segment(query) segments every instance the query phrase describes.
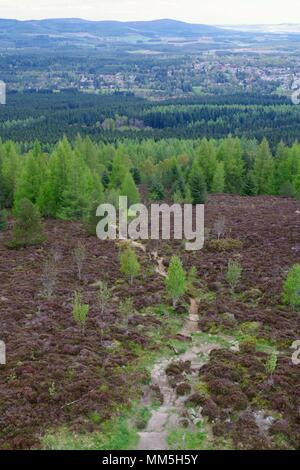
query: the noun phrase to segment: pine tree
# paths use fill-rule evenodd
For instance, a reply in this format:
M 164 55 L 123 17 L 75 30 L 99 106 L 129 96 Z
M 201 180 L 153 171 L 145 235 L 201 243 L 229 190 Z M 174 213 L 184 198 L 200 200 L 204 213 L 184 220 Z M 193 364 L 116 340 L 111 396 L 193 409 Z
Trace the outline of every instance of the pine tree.
M 130 172 L 127 172 L 121 187 L 120 194 L 122 196 L 127 196 L 128 200 L 128 205 L 130 205 L 135 204 L 140 202 L 140 199 L 139 192 L 136 186 L 133 178 Z
M 8 244 L 8 248 L 20 248 L 35 245 L 41 244 L 45 239 L 43 232 L 43 227 L 41 221 L 40 214 L 36 206 L 33 205 L 32 202 L 27 199 L 23 199 L 20 203 L 13 232 L 12 240 Z
M 181 261 L 178 256 L 172 256 L 167 275 L 166 282 L 166 288 L 168 293 L 172 300 L 174 309 L 176 307 L 177 303 L 180 298 L 186 291 L 187 287 L 186 274 L 183 268 Z
M 225 178 L 224 163 L 222 162 L 217 163 L 217 164 L 215 173 L 213 177 L 212 183 L 211 190 L 214 193 L 222 193 L 224 192 L 225 184 Z
M 206 202 L 207 196 L 207 189 L 205 179 L 197 162 L 195 162 L 191 170 L 189 177 L 189 184 L 193 201 L 193 204 L 203 204 Z

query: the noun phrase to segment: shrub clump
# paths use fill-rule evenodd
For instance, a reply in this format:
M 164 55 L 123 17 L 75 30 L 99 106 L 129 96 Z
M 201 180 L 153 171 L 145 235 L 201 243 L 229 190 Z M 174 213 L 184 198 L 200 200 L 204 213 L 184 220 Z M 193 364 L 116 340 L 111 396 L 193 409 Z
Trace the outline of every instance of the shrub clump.
M 231 259 L 228 263 L 228 266 L 225 278 L 231 289 L 233 293 L 234 291 L 240 282 L 242 270 L 241 264 L 236 261 Z
M 238 239 L 237 239 L 226 238 L 217 240 L 219 239 L 208 240 L 206 243 L 207 248 L 211 251 L 217 251 L 219 252 L 226 251 L 241 250 L 243 247 L 243 243 L 242 241 Z
M 81 327 L 82 333 L 84 333 L 89 311 L 89 305 L 87 304 L 83 304 L 81 295 L 79 292 L 75 292 L 74 296 L 73 305 L 73 317 L 76 323 Z
M 295 264 L 291 269 L 288 274 L 283 286 L 283 301 L 294 309 L 299 308 L 300 304 L 300 264 Z

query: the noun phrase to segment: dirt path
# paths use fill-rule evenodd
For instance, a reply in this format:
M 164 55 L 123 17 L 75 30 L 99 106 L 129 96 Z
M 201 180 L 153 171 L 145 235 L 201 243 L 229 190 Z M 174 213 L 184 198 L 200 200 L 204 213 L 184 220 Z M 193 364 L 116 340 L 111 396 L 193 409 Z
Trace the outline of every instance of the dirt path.
M 158 388 L 163 398 L 163 402 L 159 408 L 153 411 L 151 417 L 145 430 L 139 433 L 140 437 L 137 450 L 168 450 L 167 438 L 169 430 L 180 426 L 183 413 L 185 413 L 185 419 L 188 412 L 183 404 L 187 397 L 178 397 L 175 389 L 170 385 L 166 370 L 168 366 L 173 362 L 183 361 L 189 361 L 191 372 L 189 375 L 191 379 L 198 377 L 200 368 L 209 361 L 209 356 L 212 351 L 221 347 L 219 343 L 208 341 L 191 336 L 200 329 L 198 327 L 199 313 L 199 302 L 195 299 L 190 297 L 189 315 L 180 332 L 180 336 L 190 339 L 192 343 L 188 350 L 181 354 L 166 358 L 162 358 L 154 364 L 151 374 L 151 386 Z M 159 258 L 157 252 L 151 252 L 150 257 L 157 265 L 155 270 L 157 274 L 163 277 L 167 276 L 163 258 Z M 144 404 L 147 404 L 147 391 L 145 391 Z M 190 427 L 193 427 L 193 419 L 191 415 L 190 420 Z
M 200 341 L 195 340 L 187 351 L 180 355 L 158 361 L 153 367 L 151 375 L 151 385 L 158 387 L 163 397 L 163 402 L 161 406 L 153 412 L 146 429 L 139 433 L 140 438 L 138 446 L 139 450 L 168 450 L 167 439 L 168 429 L 177 427 L 180 423 L 181 416 L 184 410 L 184 401 L 187 397 L 176 397 L 176 391 L 170 386 L 166 370 L 167 366 L 174 361 L 191 361 L 191 375 L 197 377 L 200 368 L 209 360 L 209 353 L 215 349 L 220 348 L 220 344 Z M 193 298 L 190 302 L 189 316 L 180 334 L 183 336 L 189 336 L 197 330 L 198 308 L 197 303 Z

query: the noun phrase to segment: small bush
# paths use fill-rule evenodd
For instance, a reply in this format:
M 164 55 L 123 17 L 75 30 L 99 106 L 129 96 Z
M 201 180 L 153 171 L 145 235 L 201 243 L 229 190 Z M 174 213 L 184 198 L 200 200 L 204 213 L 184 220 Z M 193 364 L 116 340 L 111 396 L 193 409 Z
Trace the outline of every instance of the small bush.
M 99 287 L 97 294 L 97 302 L 101 315 L 103 315 L 112 297 L 112 292 L 110 288 L 108 286 L 106 282 L 100 282 Z
M 43 229 L 40 214 L 37 208 L 27 199 L 23 199 L 20 203 L 20 207 L 17 214 L 16 223 L 13 232 L 13 236 L 11 241 L 7 244 L 8 248 L 16 249 L 29 246 L 41 244 L 45 240 L 45 236 L 43 234 Z
M 128 247 L 123 251 L 121 252 L 120 257 L 120 269 L 123 274 L 130 279 L 130 284 L 134 284 L 133 283 L 134 278 L 138 275 L 140 271 L 140 267 L 135 251 Z
M 228 265 L 227 272 L 225 276 L 226 281 L 230 286 L 233 293 L 239 283 L 241 278 L 242 268 L 240 264 L 236 261 L 232 260 L 229 260 Z
M 174 255 L 171 260 L 167 275 L 166 281 L 166 285 L 167 291 L 172 300 L 174 309 L 176 306 L 178 301 L 182 295 L 186 292 L 187 286 L 186 278 L 186 274 L 183 268 L 181 261 L 178 257 Z
M 77 268 L 77 272 L 78 278 L 81 282 L 82 279 L 82 272 L 85 260 L 86 260 L 86 249 L 83 243 L 79 242 L 78 242 L 77 246 L 74 250 L 74 260 Z
M 208 249 L 211 251 L 217 251 L 219 252 L 226 251 L 241 250 L 243 247 L 243 243 L 241 240 L 237 239 L 225 238 L 227 239 L 212 240 L 208 240 L 206 244 Z
M 43 271 L 42 277 L 43 291 L 47 298 L 50 299 L 52 296 L 54 292 L 56 284 L 57 276 L 57 271 L 54 259 L 50 257 L 50 258 L 46 260 Z
M 222 217 L 215 221 L 213 228 L 213 232 L 215 236 L 216 236 L 219 241 L 220 239 L 220 237 L 224 234 L 225 228 L 225 217 Z
M 83 333 L 84 333 L 85 327 L 87 321 L 89 310 L 89 305 L 87 304 L 83 304 L 81 295 L 79 292 L 75 292 L 74 296 L 73 305 L 73 317 L 75 321 L 81 328 Z
M 135 310 L 134 309 L 133 303 L 132 299 L 128 298 L 127 298 L 120 302 L 119 307 L 119 311 L 126 326 L 128 325 L 128 322 L 129 316 L 133 314 Z
M 283 286 L 283 301 L 294 309 L 300 307 L 300 264 L 295 264 L 291 269 L 288 274 Z
M 265 368 L 267 373 L 272 376 L 276 369 L 278 360 L 278 352 L 275 350 L 273 350 L 270 355 L 266 363 Z

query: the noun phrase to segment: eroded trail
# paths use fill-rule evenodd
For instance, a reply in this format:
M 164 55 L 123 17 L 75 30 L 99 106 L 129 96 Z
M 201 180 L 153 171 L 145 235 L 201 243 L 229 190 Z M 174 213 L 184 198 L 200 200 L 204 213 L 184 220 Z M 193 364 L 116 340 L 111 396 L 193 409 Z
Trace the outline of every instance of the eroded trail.
M 183 339 L 191 341 L 190 346 L 185 352 L 177 356 L 176 351 L 172 357 L 162 358 L 155 363 L 151 373 L 151 387 L 159 391 L 162 398 L 162 403 L 159 408 L 153 411 L 151 417 L 145 430 L 139 433 L 139 437 L 138 450 L 168 450 L 167 436 L 170 430 L 175 429 L 182 425 L 182 420 L 185 419 L 185 426 L 191 429 L 195 429 L 195 425 L 193 416 L 189 414 L 184 404 L 188 395 L 178 396 L 176 391 L 176 387 L 172 384 L 167 372 L 169 367 L 175 364 L 185 364 L 188 370 L 182 374 L 187 377 L 191 385 L 196 381 L 199 374 L 199 370 L 208 362 L 211 351 L 221 348 L 220 343 L 212 339 L 206 340 L 199 336 L 193 334 L 199 331 L 198 325 L 199 317 L 199 304 L 196 299 L 190 298 L 189 314 L 179 334 Z M 159 258 L 158 253 L 155 251 L 150 253 L 151 258 L 156 264 L 156 273 L 165 278 L 167 274 L 163 258 Z M 149 389 L 144 392 L 143 405 L 151 405 Z M 237 347 L 232 340 L 232 338 L 225 338 L 231 343 L 232 349 Z
M 198 341 L 195 339 L 189 349 L 181 355 L 161 360 L 154 365 L 151 376 L 151 386 L 158 387 L 163 398 L 163 402 L 161 406 L 153 412 L 146 429 L 139 433 L 140 439 L 138 446 L 138 450 L 164 450 L 168 449 L 167 440 L 168 430 L 176 427 L 180 425 L 185 410 L 184 405 L 186 397 L 178 397 L 175 389 L 170 385 L 168 376 L 166 371 L 169 365 L 175 360 L 184 362 L 188 361 L 190 364 L 190 373 L 191 377 L 197 377 L 200 369 L 208 360 L 211 351 L 220 347 L 217 343 Z M 192 298 L 190 302 L 189 316 L 180 334 L 183 336 L 189 336 L 197 330 L 198 312 L 198 303 Z M 193 426 L 192 419 L 189 425 Z

